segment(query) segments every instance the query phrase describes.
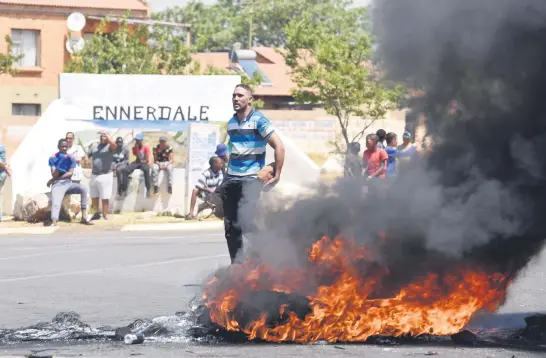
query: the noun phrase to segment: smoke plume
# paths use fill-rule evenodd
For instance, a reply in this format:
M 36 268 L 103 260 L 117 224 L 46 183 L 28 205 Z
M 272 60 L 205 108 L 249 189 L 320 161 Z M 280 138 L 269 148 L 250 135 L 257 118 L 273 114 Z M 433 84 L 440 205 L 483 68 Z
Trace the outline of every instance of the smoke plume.
M 491 272 L 504 272 L 513 277 L 539 252 L 546 237 L 546 221 L 542 217 L 546 209 L 546 99 L 546 2 L 539 0 L 436 0 L 379 0 L 373 6 L 374 29 L 379 46 L 379 57 L 390 79 L 405 83 L 409 88 L 420 89 L 425 94 L 411 99 L 410 117 L 425 116 L 427 132 L 433 140 L 431 152 L 415 160 L 387 191 L 380 191 L 378 195 L 363 195 L 360 183 L 341 181 L 329 188 L 320 187 L 314 197 L 299 200 L 287 211 L 264 212 L 261 232 L 251 236 L 252 252 L 270 267 L 296 267 L 306 265 L 308 248 L 323 235 L 354 237 L 359 244 L 374 248 L 374 258 L 389 271 L 388 282 L 393 289 L 426 272 L 446 272 L 461 264 L 478 264 Z

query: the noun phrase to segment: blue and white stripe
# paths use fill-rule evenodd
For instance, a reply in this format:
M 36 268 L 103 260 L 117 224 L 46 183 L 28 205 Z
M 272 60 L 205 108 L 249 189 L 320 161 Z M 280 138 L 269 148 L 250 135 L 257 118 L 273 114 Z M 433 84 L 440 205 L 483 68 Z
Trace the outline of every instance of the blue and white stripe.
M 235 176 L 256 176 L 259 171 L 265 166 L 267 140 L 275 131 L 270 121 L 260 112 L 253 109 L 243 121 L 239 122 L 235 114 L 229 121 L 227 127 L 227 131 L 230 138 L 230 157 L 228 169 L 228 175 Z

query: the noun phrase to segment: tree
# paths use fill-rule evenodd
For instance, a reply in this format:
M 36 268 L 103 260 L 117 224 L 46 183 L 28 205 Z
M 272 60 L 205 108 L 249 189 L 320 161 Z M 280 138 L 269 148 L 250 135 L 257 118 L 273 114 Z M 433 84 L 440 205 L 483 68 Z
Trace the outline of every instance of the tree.
M 238 13 L 242 7 L 237 1 L 231 0 L 221 0 L 216 3 L 208 6 L 200 1 L 191 0 L 186 6 L 169 8 L 153 15 L 154 19 L 189 24 L 190 26 L 192 46 L 198 51 L 210 51 L 229 50 L 241 37 L 245 30 L 244 23 Z
M 7 44 L 7 50 L 6 54 L 0 54 L 0 75 L 5 74 L 12 74 L 16 72 L 16 70 L 13 65 L 18 61 L 23 58 L 23 54 L 16 56 L 12 55 L 12 48 L 13 44 L 11 39 L 9 35 L 5 35 L 5 40 Z
M 252 44 L 271 47 L 284 47 L 286 43 L 285 27 L 294 19 L 310 13 L 317 22 L 329 18 L 331 7 L 343 8 L 353 2 L 348 0 L 220 0 L 215 4 L 207 5 L 199 1 L 193 0 L 183 7 L 176 7 L 154 14 L 155 19 L 191 24 L 192 43 L 198 52 L 209 51 L 230 50 L 237 41 L 248 48 L 248 38 L 252 36 Z
M 308 13 L 301 18 L 293 20 L 285 29 L 287 45 L 283 53 L 287 64 L 292 70 L 292 77 L 298 87 L 293 94 L 297 102 L 321 104 L 328 113 L 336 116 L 341 129 L 342 143 L 336 143 L 336 149 L 342 151 L 351 142 L 360 140 L 369 126 L 378 118 L 383 118 L 389 110 L 394 109 L 402 91 L 400 87 L 388 86 L 380 81 L 380 73 L 372 63 L 372 39 L 362 25 L 366 12 L 365 8 L 347 9 L 331 6 L 329 12 L 332 16 L 326 21 L 319 21 Z M 359 118 L 356 134 L 350 135 L 351 116 Z
M 65 71 L 70 72 L 106 74 L 182 74 L 191 60 L 191 54 L 184 41 L 183 36 L 174 29 L 160 26 L 147 27 L 143 26 L 134 27 L 128 24 L 127 17 L 119 23 L 119 27 L 113 32 L 105 34 L 104 30 L 109 21 L 108 18 L 102 22 L 90 41 L 87 41 L 83 50 L 75 54 L 67 65 Z

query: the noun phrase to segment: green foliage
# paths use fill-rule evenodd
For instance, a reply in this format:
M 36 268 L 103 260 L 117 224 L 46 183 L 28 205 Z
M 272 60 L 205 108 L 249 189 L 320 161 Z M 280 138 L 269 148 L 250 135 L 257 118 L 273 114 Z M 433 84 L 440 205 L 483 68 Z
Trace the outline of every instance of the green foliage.
M 379 71 L 371 64 L 372 50 L 372 39 L 362 25 L 366 15 L 366 8 L 349 9 L 331 5 L 328 11 L 331 17 L 319 21 L 311 14 L 305 14 L 301 17 L 293 20 L 285 29 L 287 46 L 283 52 L 287 65 L 292 68 L 293 79 L 299 88 L 293 93 L 297 102 L 321 104 L 328 113 L 337 117 L 341 130 L 342 143 L 338 143 L 338 150 L 353 141 L 358 141 L 367 129 L 376 119 L 383 118 L 389 110 L 394 109 L 402 91 L 400 87 L 390 88 L 381 82 Z M 360 117 L 356 135 L 349 136 L 350 117 Z
M 0 53 L 0 74 L 11 74 L 16 73 L 16 69 L 14 68 L 14 64 L 18 61 L 23 58 L 23 54 L 17 56 L 13 56 L 11 52 L 12 52 L 12 47 L 13 43 L 9 35 L 5 35 L 5 40 L 7 44 L 7 50 L 6 54 Z
M 241 34 L 245 32 L 244 22 L 239 13 L 240 6 L 237 6 L 236 1 L 228 0 L 221 0 L 214 4 L 210 5 L 206 5 L 200 1 L 191 1 L 183 7 L 174 7 L 152 15 L 155 19 L 187 24 L 191 25 L 190 31 L 192 35 L 191 42 L 197 51 L 208 51 L 229 50 L 238 39 Z
M 246 47 L 248 43 L 249 31 L 252 35 L 252 44 L 270 47 L 284 47 L 286 43 L 286 37 L 284 29 L 294 18 L 298 18 L 306 14 L 311 14 L 317 22 L 328 19 L 331 7 L 344 7 L 353 2 L 346 0 L 220 0 L 215 4 L 207 5 L 200 1 L 192 0 L 185 6 L 171 8 L 153 15 L 156 19 L 191 24 L 192 44 L 198 52 L 211 51 L 230 50 L 235 42 L 239 42 Z
M 65 68 L 66 72 L 106 74 L 169 74 L 174 75 L 184 73 L 186 66 L 191 62 L 191 54 L 184 41 L 183 36 L 174 29 L 169 27 L 156 26 L 150 27 L 128 25 L 126 16 L 114 32 L 108 33 L 104 30 L 108 23 L 108 18 L 103 21 L 90 41 L 87 41 L 83 50 L 75 54 Z

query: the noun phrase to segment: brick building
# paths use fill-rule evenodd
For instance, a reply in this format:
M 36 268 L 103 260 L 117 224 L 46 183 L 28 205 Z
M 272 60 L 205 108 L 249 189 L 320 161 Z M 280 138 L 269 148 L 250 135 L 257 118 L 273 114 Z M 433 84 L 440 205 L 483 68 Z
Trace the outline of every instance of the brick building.
M 149 20 L 151 16 L 150 8 L 145 0 L 95 0 L 91 1 L 81 0 L 0 0 L 0 53 L 6 53 L 7 43 L 3 40 L 8 34 L 13 42 L 13 54 L 24 54 L 23 58 L 16 64 L 17 73 L 13 75 L 5 74 L 0 76 L 0 141 L 6 145 L 10 155 L 16 146 L 52 101 L 58 98 L 58 77 L 71 57 L 65 46 L 68 34 L 66 19 L 72 12 L 80 12 L 86 16 L 86 25 L 81 34 L 84 38 L 91 36 L 105 16 L 120 17 L 130 10 L 131 19 L 140 20 Z

